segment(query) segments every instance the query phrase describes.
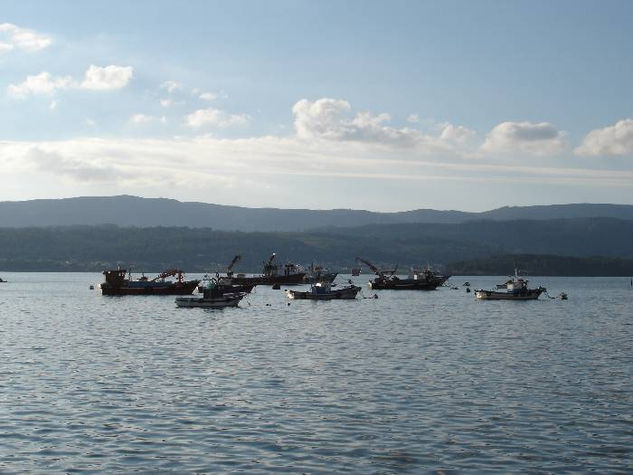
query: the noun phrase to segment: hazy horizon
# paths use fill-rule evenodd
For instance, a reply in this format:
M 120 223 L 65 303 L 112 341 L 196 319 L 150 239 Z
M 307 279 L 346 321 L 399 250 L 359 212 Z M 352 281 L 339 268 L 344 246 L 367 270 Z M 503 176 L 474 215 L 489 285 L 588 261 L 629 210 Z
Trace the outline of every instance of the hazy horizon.
M 324 211 L 342 210 L 365 211 L 375 213 L 399 213 L 422 210 L 448 212 L 452 211 L 470 213 L 481 213 L 502 208 L 520 208 L 575 205 L 603 205 L 626 206 L 633 206 L 628 203 L 622 203 L 606 202 L 602 203 L 592 202 L 546 203 L 536 203 L 521 205 L 502 205 L 494 208 L 478 209 L 474 210 L 466 209 L 417 208 L 386 210 L 382 211 L 362 208 L 346 208 L 342 207 L 330 208 L 267 207 L 249 206 L 244 206 L 228 203 L 221 203 L 208 201 L 192 200 L 181 200 L 166 196 L 143 196 L 127 194 L 119 194 L 115 195 L 96 195 L 68 196 L 56 198 L 35 198 L 23 200 L 2 200 L 0 203 L 6 202 L 15 203 L 34 201 L 61 200 L 68 200 L 86 198 L 108 198 L 127 197 L 145 199 L 160 199 L 177 201 L 181 203 L 189 203 L 253 209 L 270 209 Z

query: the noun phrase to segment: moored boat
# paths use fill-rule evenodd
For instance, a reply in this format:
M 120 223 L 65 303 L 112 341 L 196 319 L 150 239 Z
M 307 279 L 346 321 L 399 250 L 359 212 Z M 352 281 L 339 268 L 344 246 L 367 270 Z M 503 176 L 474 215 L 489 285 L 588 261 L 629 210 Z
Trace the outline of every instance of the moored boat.
M 308 268 L 303 280 L 303 283 L 308 284 L 314 284 L 320 282 L 333 282 L 336 278 L 338 274 L 337 272 L 329 272 L 324 268 L 320 266 L 316 266 L 313 264 Z
M 434 290 L 445 283 L 450 276 L 445 276 L 441 274 L 434 272 L 428 267 L 421 272 L 412 268 L 407 278 L 401 278 L 394 274 L 397 269 L 388 271 L 382 271 L 369 262 L 360 258 L 356 258 L 361 262 L 365 263 L 376 274 L 376 278 L 369 283 L 372 289 L 377 290 Z
M 236 286 L 224 283 L 219 279 L 210 279 L 208 285 L 203 289 L 203 298 L 180 297 L 175 300 L 177 306 L 185 308 L 201 307 L 202 308 L 216 308 L 233 307 L 237 306 L 242 299 L 248 294 L 248 292 L 236 291 Z
M 105 281 L 100 286 L 103 295 L 187 295 L 192 293 L 200 281 L 198 280 L 185 280 L 183 271 L 176 269 L 171 269 L 164 272 L 152 279 L 150 279 L 143 275 L 138 279 L 133 279 L 131 273 L 124 269 L 104 270 Z M 169 277 L 176 277 L 176 280 L 165 280 Z
M 336 289 L 332 289 L 331 283 L 327 282 L 319 282 L 312 285 L 309 291 L 286 290 L 286 295 L 291 299 L 322 300 L 332 300 L 341 299 L 350 300 L 355 299 L 358 293 L 361 289 L 360 287 L 353 285 Z
M 505 283 L 505 290 L 489 290 L 481 289 L 475 290 L 476 298 L 480 300 L 537 300 L 542 293 L 546 292 L 546 288 L 541 286 L 534 288 L 528 288 L 528 280 L 518 276 L 518 272 L 515 268 L 515 273 L 514 277 Z M 500 285 L 496 285 L 497 289 L 500 289 Z
M 298 285 L 302 284 L 306 274 L 302 267 L 296 264 L 288 263 L 282 267 L 273 262 L 277 254 L 273 253 L 268 261 L 263 263 L 263 274 L 256 276 L 247 276 L 240 274 L 231 277 L 233 285 Z

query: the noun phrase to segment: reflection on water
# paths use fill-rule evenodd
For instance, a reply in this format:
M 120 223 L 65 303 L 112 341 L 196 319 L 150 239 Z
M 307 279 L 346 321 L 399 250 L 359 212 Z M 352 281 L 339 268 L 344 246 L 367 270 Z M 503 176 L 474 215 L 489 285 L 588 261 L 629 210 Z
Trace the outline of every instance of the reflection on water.
M 379 292 L 379 299 L 323 302 L 286 301 L 283 292 L 260 287 L 234 310 L 176 309 L 173 297 L 103 297 L 88 286 L 101 280 L 98 274 L 14 273 L 1 276 L 11 282 L 0 286 L 0 401 L 0 471 L 128 471 L 139 470 L 207 471 L 378 472 L 453 469 L 516 471 L 627 471 L 633 467 L 633 350 L 633 292 L 627 279 L 533 278 L 533 283 L 547 286 L 552 296 L 566 290 L 570 301 L 479 302 L 462 287 L 431 292 Z M 468 279 L 475 287 L 492 287 L 500 278 L 452 278 L 455 286 Z M 366 275 L 353 279 L 365 284 Z

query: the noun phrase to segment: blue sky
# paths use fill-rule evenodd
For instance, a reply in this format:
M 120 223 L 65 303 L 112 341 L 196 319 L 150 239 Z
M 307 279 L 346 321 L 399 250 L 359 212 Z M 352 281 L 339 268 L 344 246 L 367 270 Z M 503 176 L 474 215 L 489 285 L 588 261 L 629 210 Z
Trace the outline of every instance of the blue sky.
M 579 202 L 633 203 L 633 32 L 633 2 L 573 2 L 496 1 L 406 1 L 132 2 L 3 2 L 0 32 L 0 172 L 4 178 L 0 201 L 94 195 L 130 194 L 255 207 L 358 208 L 377 210 L 401 210 L 421 208 L 483 210 L 500 206 Z

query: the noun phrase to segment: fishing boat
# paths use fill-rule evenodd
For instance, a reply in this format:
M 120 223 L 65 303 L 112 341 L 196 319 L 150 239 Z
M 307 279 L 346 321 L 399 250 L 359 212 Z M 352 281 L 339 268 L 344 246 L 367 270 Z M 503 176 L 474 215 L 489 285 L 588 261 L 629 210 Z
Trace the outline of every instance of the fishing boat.
M 483 289 L 475 290 L 476 298 L 480 300 L 537 300 L 542 293 L 546 292 L 546 288 L 541 286 L 534 288 L 528 288 L 528 280 L 519 276 L 516 268 L 514 277 L 507 281 L 504 290 L 487 290 Z M 499 289 L 499 285 L 496 285 L 497 289 Z
M 397 267 L 393 270 L 386 271 L 382 271 L 368 261 L 360 258 L 356 258 L 361 262 L 367 265 L 376 274 L 376 278 L 369 283 L 372 289 L 377 290 L 434 290 L 445 283 L 450 276 L 445 276 L 441 274 L 434 272 L 428 267 L 422 271 L 411 269 L 407 278 L 401 278 L 396 275 Z
M 231 277 L 233 284 L 238 285 L 298 285 L 302 284 L 306 273 L 302 267 L 293 263 L 288 263 L 282 266 L 277 265 L 274 261 L 277 254 L 272 253 L 268 261 L 263 261 L 263 274 L 255 276 L 247 276 L 243 274 L 239 274 Z
M 226 292 L 243 292 L 250 293 L 256 284 L 248 284 L 238 285 L 233 282 L 233 267 L 241 259 L 241 255 L 236 255 L 226 269 L 226 274 L 221 276 L 218 272 L 214 277 L 208 274 L 205 274 L 198 286 L 198 292 L 203 293 L 206 288 L 211 288 L 216 287 L 219 285 L 224 285 Z
M 324 268 L 320 266 L 312 264 L 307 270 L 305 277 L 304 275 L 303 283 L 308 284 L 315 284 L 319 282 L 332 282 L 337 278 L 338 273 L 334 272 L 329 272 Z
M 327 282 L 319 282 L 312 285 L 309 291 L 286 290 L 287 297 L 291 299 L 322 300 L 330 300 L 341 299 L 350 300 L 355 299 L 358 293 L 361 289 L 360 287 L 353 285 L 336 289 L 332 289 L 331 283 Z
M 164 272 L 152 279 L 148 278 L 144 275 L 137 279 L 133 279 L 131 273 L 124 269 L 104 270 L 105 281 L 100 286 L 103 295 L 187 295 L 193 292 L 200 281 L 198 280 L 185 280 L 183 271 L 176 269 L 171 269 Z M 175 277 L 175 280 L 165 280 L 170 277 Z
M 223 283 L 220 279 L 211 279 L 208 285 L 203 289 L 203 298 L 179 297 L 175 299 L 176 306 L 185 308 L 214 308 L 235 307 L 248 293 L 235 290 L 235 286 Z

